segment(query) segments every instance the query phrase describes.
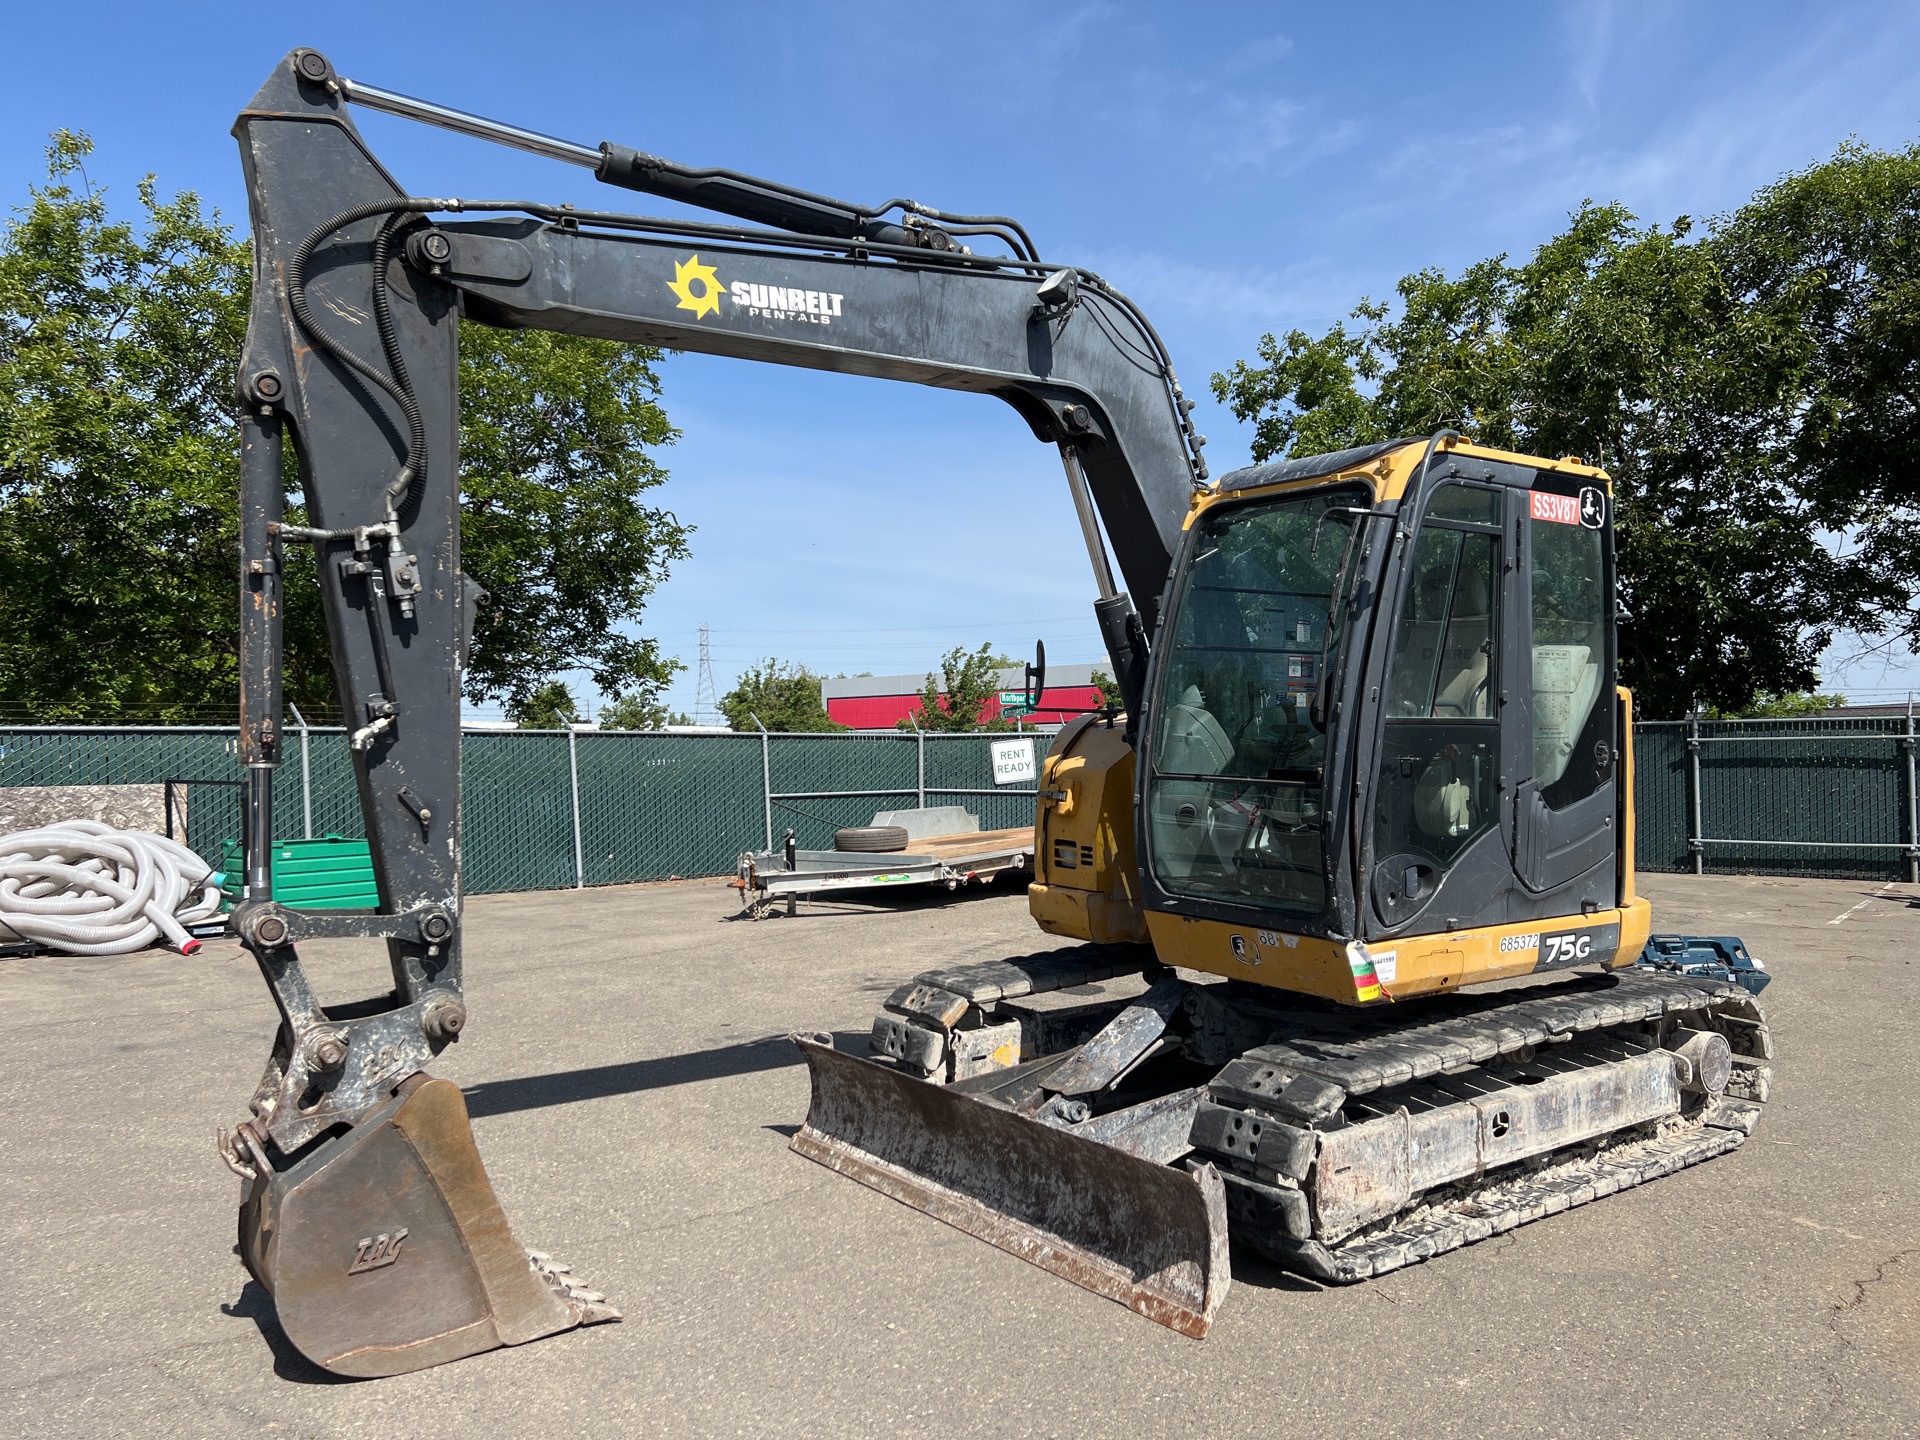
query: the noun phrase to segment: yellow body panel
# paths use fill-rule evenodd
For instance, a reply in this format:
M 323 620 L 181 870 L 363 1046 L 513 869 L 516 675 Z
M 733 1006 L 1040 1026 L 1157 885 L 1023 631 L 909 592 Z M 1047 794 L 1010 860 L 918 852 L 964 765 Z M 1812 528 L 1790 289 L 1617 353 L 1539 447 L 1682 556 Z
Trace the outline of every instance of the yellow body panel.
M 1425 440 L 1410 442 L 1352 470 L 1338 470 L 1267 486 L 1223 491 L 1215 489 L 1195 493 L 1184 525 L 1190 527 L 1199 515 L 1219 502 L 1282 494 L 1337 483 L 1356 482 L 1368 485 L 1375 502 L 1401 499 L 1425 451 Z M 1607 473 L 1570 457 L 1552 461 L 1458 440 L 1442 440 L 1435 454 L 1507 462 L 1564 473 L 1611 487 Z
M 1139 897 L 1139 866 L 1134 843 L 1133 809 L 1135 756 L 1120 730 L 1092 718 L 1071 725 L 1057 737 L 1042 768 L 1041 796 L 1035 812 L 1034 883 L 1029 886 L 1030 914 L 1047 933 L 1105 943 L 1146 943 L 1148 938 Z
M 1624 799 L 1620 837 L 1620 868 L 1619 897 L 1623 905 L 1633 901 L 1637 894 L 1635 879 L 1636 829 L 1633 798 L 1635 793 L 1635 749 L 1633 741 L 1633 707 L 1631 693 L 1625 686 L 1616 688 L 1621 707 L 1621 750 L 1618 780 Z
M 1158 958 L 1164 963 L 1350 1004 L 1378 1001 L 1384 1002 L 1532 973 L 1542 957 L 1538 938 L 1544 933 L 1575 934 L 1618 924 L 1619 944 L 1611 963 L 1616 968 L 1633 962 L 1642 951 L 1651 927 L 1650 905 L 1641 899 L 1598 913 L 1407 937 L 1374 945 L 1347 945 L 1329 940 L 1196 917 L 1149 913 L 1146 920 Z

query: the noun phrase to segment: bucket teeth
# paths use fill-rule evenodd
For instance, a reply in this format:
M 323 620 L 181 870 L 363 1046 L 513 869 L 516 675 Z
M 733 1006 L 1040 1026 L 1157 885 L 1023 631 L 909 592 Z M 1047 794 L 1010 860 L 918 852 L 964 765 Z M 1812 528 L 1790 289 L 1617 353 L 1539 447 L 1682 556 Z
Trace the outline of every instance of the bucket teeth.
M 578 1313 L 577 1325 L 587 1325 L 620 1320 L 624 1317 L 621 1311 L 607 1302 L 607 1298 L 603 1293 L 584 1287 L 572 1274 L 571 1267 L 541 1252 L 528 1250 L 530 1267 Z

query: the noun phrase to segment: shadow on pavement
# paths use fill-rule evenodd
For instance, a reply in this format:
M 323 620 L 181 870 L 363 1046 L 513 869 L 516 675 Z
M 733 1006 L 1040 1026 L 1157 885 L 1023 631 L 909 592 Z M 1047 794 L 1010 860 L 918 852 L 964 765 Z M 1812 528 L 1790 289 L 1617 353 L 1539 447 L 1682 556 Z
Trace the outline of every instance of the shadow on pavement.
M 1287 1270 L 1244 1246 L 1235 1243 L 1231 1252 L 1231 1267 L 1233 1282 L 1270 1290 L 1306 1293 L 1319 1293 L 1333 1288 L 1312 1279 Z
M 353 1384 L 361 1383 L 360 1378 L 338 1375 L 324 1369 L 305 1358 L 286 1335 L 277 1320 L 271 1298 L 257 1282 L 248 1279 L 235 1302 L 220 1306 L 222 1313 L 232 1317 L 250 1320 L 255 1324 L 274 1357 L 274 1373 L 279 1378 L 297 1383 L 317 1385 Z
M 469 1114 L 474 1117 L 497 1115 L 798 1066 L 804 1061 L 786 1035 L 774 1035 L 704 1051 L 474 1085 L 465 1092 Z M 865 1056 L 868 1037 L 866 1032 L 834 1032 L 836 1048 Z

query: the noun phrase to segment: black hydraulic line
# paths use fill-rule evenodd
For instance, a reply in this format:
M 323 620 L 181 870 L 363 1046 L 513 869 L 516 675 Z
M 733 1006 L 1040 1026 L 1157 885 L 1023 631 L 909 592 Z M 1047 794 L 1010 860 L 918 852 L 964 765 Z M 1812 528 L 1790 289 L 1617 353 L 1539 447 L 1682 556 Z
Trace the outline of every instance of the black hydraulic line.
M 883 257 L 911 264 L 978 270 L 1009 269 L 1044 275 L 1058 268 L 1037 260 L 949 251 L 935 251 L 921 246 L 820 234 L 808 234 L 603 211 L 586 211 L 536 202 L 460 202 L 465 211 L 520 210 L 541 219 L 568 226 L 595 226 L 641 234 L 654 233 L 789 249 L 829 250 L 855 257 Z
M 1011 217 L 991 215 L 963 215 L 944 212 L 908 199 L 896 197 L 877 208 L 874 213 L 883 214 L 896 209 L 936 221 L 950 233 L 970 233 L 952 227 L 980 227 L 980 233 L 1012 232 L 1002 237 L 1015 242 L 1016 254 L 1022 258 L 1038 261 L 1038 249 L 1022 225 Z
M 388 275 L 393 240 L 403 217 L 391 215 L 376 234 L 372 250 L 372 296 L 378 334 L 409 425 L 409 450 L 406 464 L 385 492 L 388 508 L 396 515 L 416 501 L 424 482 L 427 454 L 424 422 L 397 338 L 390 305 Z
M 388 394 L 400 408 L 409 428 L 408 449 L 400 471 L 387 490 L 390 509 L 395 495 L 413 490 L 416 479 L 424 479 L 427 462 L 425 424 L 416 398 L 405 382 L 404 364 L 393 377 L 359 357 L 330 334 L 313 314 L 306 298 L 306 267 L 321 242 L 350 224 L 379 215 L 395 216 L 461 207 L 458 201 L 406 199 L 369 202 L 340 213 L 308 235 L 298 248 L 289 267 L 287 284 L 289 305 L 300 328 L 329 355 Z M 391 364 L 397 357 L 390 312 L 386 310 L 385 266 L 377 266 L 373 279 L 376 316 L 385 316 L 380 326 L 382 343 Z M 385 225 L 375 242 L 377 254 L 382 238 L 389 238 Z

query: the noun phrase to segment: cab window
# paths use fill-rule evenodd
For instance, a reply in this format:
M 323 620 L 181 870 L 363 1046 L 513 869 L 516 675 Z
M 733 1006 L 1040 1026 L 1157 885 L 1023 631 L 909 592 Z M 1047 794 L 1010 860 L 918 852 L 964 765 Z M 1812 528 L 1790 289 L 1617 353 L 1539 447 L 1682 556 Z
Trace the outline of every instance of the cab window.
M 1496 825 L 1500 746 L 1498 696 L 1501 554 L 1500 493 L 1457 483 L 1440 486 L 1427 507 L 1403 583 L 1387 680 L 1384 743 L 1375 801 L 1372 892 L 1375 909 L 1390 926 L 1409 920 L 1424 906 L 1461 852 Z
M 1601 703 L 1602 695 L 1610 693 L 1604 531 L 1561 520 L 1530 518 L 1532 713 L 1534 779 L 1549 810 L 1560 810 L 1596 792 L 1612 775 L 1610 707 Z
M 1150 860 L 1159 883 L 1175 894 L 1251 903 L 1294 912 L 1319 912 L 1325 903 L 1322 790 L 1326 737 L 1314 723 L 1313 704 L 1340 639 L 1327 628 L 1342 614 L 1335 588 L 1351 582 L 1356 516 L 1369 503 L 1365 491 L 1343 486 L 1215 510 L 1200 520 L 1174 608 L 1153 708 L 1152 769 L 1147 789 L 1147 832 Z

